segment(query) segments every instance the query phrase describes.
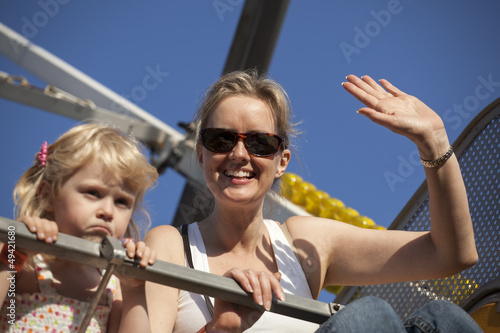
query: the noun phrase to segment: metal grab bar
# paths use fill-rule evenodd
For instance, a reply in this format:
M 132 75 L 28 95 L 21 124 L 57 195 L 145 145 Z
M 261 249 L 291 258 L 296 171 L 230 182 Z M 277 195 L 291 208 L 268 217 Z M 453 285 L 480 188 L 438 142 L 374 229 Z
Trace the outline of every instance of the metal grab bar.
M 56 242 L 51 245 L 37 239 L 36 235 L 30 232 L 24 223 L 0 217 L 0 241 L 8 242 L 8 233 L 14 230 L 16 248 L 24 248 L 32 251 L 48 254 L 63 259 L 103 269 L 110 265 L 114 265 L 114 272 L 124 275 L 212 297 L 258 309 L 262 309 L 247 292 L 242 289 L 233 279 L 158 260 L 152 265 L 145 268 L 140 267 L 139 261 L 127 257 L 126 252 L 119 240 L 108 236 L 101 244 L 72 236 L 60 233 Z M 281 301 L 274 297 L 270 311 L 279 314 L 321 324 L 344 306 L 334 303 L 326 303 L 285 293 L 285 301 Z

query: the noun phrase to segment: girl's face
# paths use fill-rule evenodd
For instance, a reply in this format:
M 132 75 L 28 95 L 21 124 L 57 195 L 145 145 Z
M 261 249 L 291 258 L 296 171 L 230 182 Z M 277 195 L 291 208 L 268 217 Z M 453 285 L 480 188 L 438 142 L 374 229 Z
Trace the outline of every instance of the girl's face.
M 280 150 L 276 153 L 268 157 L 257 157 L 249 154 L 244 145 L 243 141 L 239 140 L 231 152 L 221 154 L 213 153 L 204 148 L 199 150 L 198 157 L 208 186 L 218 202 L 223 201 L 230 205 L 239 205 L 243 203 L 250 202 L 261 204 L 265 195 L 270 189 L 274 180 L 283 174 L 289 161 L 291 154 L 288 149 Z M 261 100 L 249 96 L 237 95 L 225 98 L 216 106 L 207 123 L 206 128 L 221 128 L 241 133 L 263 132 L 276 134 L 277 130 L 272 112 L 268 105 Z
M 120 239 L 125 233 L 133 213 L 137 193 L 133 192 L 126 188 L 122 178 L 109 173 L 100 162 L 94 160 L 81 168 L 63 184 L 57 197 L 52 199 L 47 211 L 52 213 L 57 224 L 60 232 L 94 241 L 100 242 L 103 238 L 109 235 Z

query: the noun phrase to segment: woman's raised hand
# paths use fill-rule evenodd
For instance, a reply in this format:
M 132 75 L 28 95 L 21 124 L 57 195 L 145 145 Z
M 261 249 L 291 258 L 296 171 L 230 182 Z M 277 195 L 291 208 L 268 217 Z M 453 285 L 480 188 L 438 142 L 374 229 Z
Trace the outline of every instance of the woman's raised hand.
M 431 160 L 441 155 L 449 149 L 449 143 L 442 119 L 431 109 L 425 104 L 415 97 L 407 94 L 403 92 L 394 86 L 388 81 L 383 79 L 378 83 L 370 77 L 365 75 L 360 78 L 354 75 L 347 75 L 347 82 L 342 83 L 343 87 L 352 95 L 367 106 L 359 109 L 357 112 L 367 117 L 374 122 L 410 139 L 418 146 L 421 157 L 427 160 Z

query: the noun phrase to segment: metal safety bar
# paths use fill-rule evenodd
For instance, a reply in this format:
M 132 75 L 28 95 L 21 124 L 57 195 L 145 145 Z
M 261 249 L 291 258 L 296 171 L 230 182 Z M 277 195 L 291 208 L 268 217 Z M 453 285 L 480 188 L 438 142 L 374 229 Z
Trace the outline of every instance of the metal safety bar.
M 254 302 L 252 296 L 243 290 L 233 279 L 158 260 L 154 264 L 144 268 L 140 267 L 139 262 L 128 257 L 124 248 L 118 239 L 108 236 L 101 244 L 64 234 L 59 234 L 56 243 L 49 244 L 37 239 L 36 235 L 30 232 L 24 223 L 0 217 L 0 241 L 4 242 L 11 241 L 14 233 L 16 249 L 28 249 L 34 252 L 48 254 L 63 259 L 103 269 L 112 268 L 115 273 L 168 286 L 216 298 L 226 301 L 258 309 L 263 308 Z M 344 306 L 334 303 L 326 303 L 285 293 L 285 301 L 281 301 L 274 297 L 270 311 L 276 313 L 316 323 L 323 323 L 332 315 L 339 311 Z M 98 297 L 93 301 L 98 301 Z

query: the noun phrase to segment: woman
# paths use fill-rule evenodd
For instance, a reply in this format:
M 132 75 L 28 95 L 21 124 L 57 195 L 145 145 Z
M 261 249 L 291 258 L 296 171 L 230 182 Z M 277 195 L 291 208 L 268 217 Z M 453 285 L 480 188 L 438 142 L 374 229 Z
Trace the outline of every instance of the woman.
M 357 112 L 411 140 L 417 145 L 424 164 L 429 191 L 432 226 L 430 232 L 384 231 L 357 228 L 345 223 L 309 216 L 290 217 L 284 224 L 293 241 L 297 257 L 293 255 L 278 222 L 263 219 L 263 205 L 265 197 L 286 169 L 291 157 L 290 140 L 294 133 L 287 95 L 277 83 L 250 71 L 226 74 L 210 87 L 196 114 L 197 156 L 209 189 L 214 198 L 214 208 L 205 220 L 190 225 L 188 233 L 195 268 L 233 278 L 266 310 L 270 308 L 273 293 L 282 300 L 285 292 L 316 299 L 324 287 L 330 285 L 363 285 L 435 278 L 452 275 L 476 264 L 477 256 L 466 194 L 457 160 L 452 152 L 443 123 L 438 115 L 415 97 L 405 94 L 384 79 L 379 84 L 367 76 L 360 78 L 350 74 L 342 87 L 367 106 Z M 217 300 L 212 315 L 201 296 L 150 283 L 147 287 L 148 305 L 153 331 L 164 332 L 228 332 L 253 331 L 314 332 L 318 325 Z M 172 226 L 161 226 L 152 230 L 145 239 L 149 246 L 157 250 L 159 259 L 182 265 L 186 262 L 181 236 Z M 348 316 L 350 311 L 344 309 L 331 318 Z

